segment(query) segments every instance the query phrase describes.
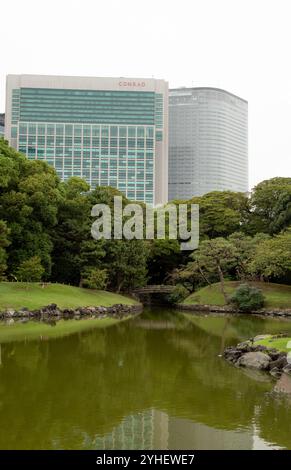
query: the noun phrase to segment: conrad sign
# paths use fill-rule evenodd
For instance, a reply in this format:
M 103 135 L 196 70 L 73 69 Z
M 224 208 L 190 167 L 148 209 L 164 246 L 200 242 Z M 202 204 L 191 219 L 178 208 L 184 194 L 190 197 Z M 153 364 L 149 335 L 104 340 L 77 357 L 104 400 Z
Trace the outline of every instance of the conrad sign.
M 143 81 L 119 81 L 119 86 L 122 87 L 127 87 L 129 88 L 134 87 L 138 87 L 142 88 L 146 86 L 146 83 Z

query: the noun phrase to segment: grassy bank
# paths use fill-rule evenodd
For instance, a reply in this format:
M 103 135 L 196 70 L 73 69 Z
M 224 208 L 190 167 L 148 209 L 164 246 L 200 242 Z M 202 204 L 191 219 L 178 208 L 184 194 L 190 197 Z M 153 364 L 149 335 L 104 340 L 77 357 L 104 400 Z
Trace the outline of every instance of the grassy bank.
M 38 283 L 2 282 L 0 284 L 0 310 L 4 310 L 8 308 L 17 309 L 24 307 L 31 309 L 37 309 L 49 304 L 53 303 L 57 304 L 59 308 L 75 308 L 81 306 L 110 306 L 119 303 L 130 305 L 137 303 L 133 299 L 117 294 L 105 291 L 89 290 L 76 287 L 59 284 L 49 284 L 43 287 Z
M 290 346 L 291 346 L 291 337 L 273 338 L 271 334 L 270 337 L 255 342 L 254 344 L 257 345 L 261 345 L 265 346 L 269 348 L 274 348 L 280 351 L 285 352 L 291 352 L 291 347 L 288 346 L 290 342 Z
M 291 308 L 291 286 L 271 283 L 251 282 L 250 284 L 262 290 L 266 300 L 265 308 Z M 220 283 L 216 283 L 201 289 L 187 297 L 183 302 L 183 304 L 203 304 L 223 306 L 225 304 L 223 296 L 220 289 Z M 227 281 L 225 284 L 227 294 L 232 294 L 236 288 L 241 283 L 233 281 Z

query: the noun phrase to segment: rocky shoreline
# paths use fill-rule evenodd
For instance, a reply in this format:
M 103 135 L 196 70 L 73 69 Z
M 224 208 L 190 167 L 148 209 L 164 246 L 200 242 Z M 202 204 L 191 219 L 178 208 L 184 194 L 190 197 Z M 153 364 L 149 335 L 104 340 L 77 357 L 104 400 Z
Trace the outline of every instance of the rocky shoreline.
M 219 313 L 244 314 L 246 315 L 246 313 L 241 311 L 237 310 L 230 306 L 203 305 L 193 304 L 176 304 L 175 308 L 181 310 L 192 312 Z M 291 317 L 291 309 L 285 309 L 275 308 L 273 309 L 262 309 L 255 311 L 247 313 L 249 314 L 254 314 L 263 316 L 274 317 Z
M 114 318 L 121 319 L 133 315 L 141 313 L 143 309 L 142 304 L 129 305 L 117 304 L 108 307 L 102 306 L 97 306 L 79 307 L 72 309 L 67 308 L 63 309 L 59 308 L 56 304 L 50 304 L 39 309 L 31 310 L 25 307 L 18 310 L 8 309 L 5 311 L 0 312 L 0 319 L 26 318 L 28 319 L 65 318 L 93 317 L 100 318 Z
M 260 370 L 267 372 L 276 379 L 280 378 L 284 373 L 291 376 L 291 364 L 288 363 L 287 358 L 287 353 L 278 350 L 274 348 L 270 348 L 262 345 L 255 345 L 254 342 L 265 338 L 265 335 L 261 335 L 250 340 L 239 344 L 233 347 L 229 347 L 225 349 L 223 355 L 226 360 L 237 367 L 243 367 Z M 278 335 L 272 337 L 275 338 L 285 337 L 287 335 Z

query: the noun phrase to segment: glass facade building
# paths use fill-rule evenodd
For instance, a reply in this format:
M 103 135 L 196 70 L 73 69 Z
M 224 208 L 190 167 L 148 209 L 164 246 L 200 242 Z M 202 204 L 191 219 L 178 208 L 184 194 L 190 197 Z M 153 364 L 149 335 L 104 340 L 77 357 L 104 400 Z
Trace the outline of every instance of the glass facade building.
M 169 91 L 169 200 L 178 199 L 189 199 L 216 190 L 220 191 L 227 190 L 242 192 L 248 192 L 248 102 L 226 91 L 213 88 L 181 88 Z
M 6 113 L 7 119 L 6 136 L 13 147 L 26 154 L 29 159 L 44 160 L 55 167 L 60 179 L 65 180 L 72 176 L 85 178 L 92 188 L 98 185 L 115 187 L 121 191 L 130 199 L 155 204 L 167 202 L 168 179 L 168 137 L 167 133 L 168 87 L 166 81 L 151 79 L 136 79 L 73 77 L 52 77 L 48 76 L 10 75 L 7 79 L 7 90 Z

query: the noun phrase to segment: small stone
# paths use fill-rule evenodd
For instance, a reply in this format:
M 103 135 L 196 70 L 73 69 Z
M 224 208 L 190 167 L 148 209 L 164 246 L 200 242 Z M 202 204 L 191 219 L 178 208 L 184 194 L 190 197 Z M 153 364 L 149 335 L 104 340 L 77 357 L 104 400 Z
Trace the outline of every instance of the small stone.
M 273 377 L 278 378 L 280 378 L 283 372 L 282 371 L 282 370 L 277 367 L 273 367 L 270 371 L 270 373 Z
M 14 312 L 16 311 L 12 309 L 8 309 L 7 311 L 6 309 L 5 315 L 6 313 L 6 317 L 10 318 L 14 316 L 16 312 Z

